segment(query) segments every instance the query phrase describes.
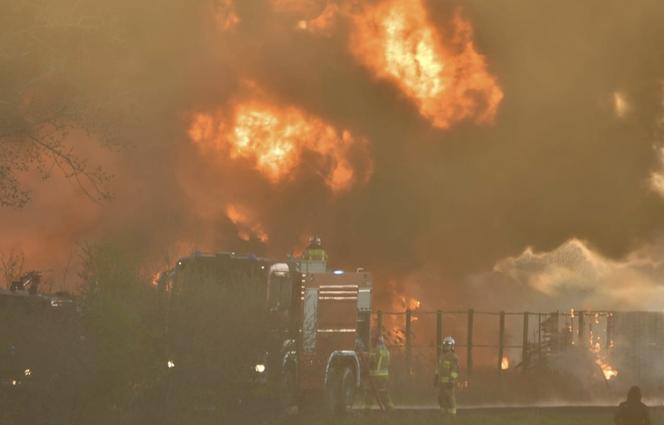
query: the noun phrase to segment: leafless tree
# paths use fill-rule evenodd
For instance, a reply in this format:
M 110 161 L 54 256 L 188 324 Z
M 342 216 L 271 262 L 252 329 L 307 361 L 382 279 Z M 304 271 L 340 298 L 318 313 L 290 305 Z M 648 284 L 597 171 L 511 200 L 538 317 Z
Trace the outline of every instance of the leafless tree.
M 0 253 L 0 265 L 2 269 L 1 271 L 7 287 L 24 273 L 24 260 L 25 262 L 24 253 L 18 249 L 13 249 L 5 253 Z
M 30 200 L 30 190 L 25 183 L 24 174 L 36 170 L 41 178 L 48 178 L 54 170 L 74 183 L 94 201 L 109 199 L 108 183 L 111 176 L 101 168 L 92 164 L 71 141 L 72 132 L 90 135 L 111 143 L 113 138 L 104 109 L 114 95 L 97 88 L 94 74 L 97 69 L 90 65 L 101 52 L 122 41 L 115 39 L 107 21 L 81 6 L 84 2 L 69 0 L 59 1 L 38 0 L 30 1 L 3 2 L 0 18 L 0 206 L 22 207 Z

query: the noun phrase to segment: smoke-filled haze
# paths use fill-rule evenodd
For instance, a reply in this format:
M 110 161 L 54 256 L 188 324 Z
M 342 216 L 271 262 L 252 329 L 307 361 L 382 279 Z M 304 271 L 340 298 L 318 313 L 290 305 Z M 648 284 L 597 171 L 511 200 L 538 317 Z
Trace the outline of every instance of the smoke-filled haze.
M 44 182 L 32 171 L 21 174 L 33 197 L 24 208 L 2 208 L 0 250 L 23 249 L 28 267 L 49 270 L 55 287 L 76 285 L 75 271 L 69 270 L 66 284 L 62 276 L 80 244 L 110 238 L 133 248 L 157 269 L 192 251 L 244 251 L 278 257 L 303 248 L 309 234 L 320 234 L 334 264 L 348 268 L 363 266 L 375 273 L 383 305 L 393 293 L 425 299 L 421 308 L 486 305 L 483 294 L 496 293 L 495 308 L 518 308 L 517 299 L 545 309 L 583 304 L 587 308 L 663 308 L 664 303 L 652 301 L 662 293 L 661 233 L 664 228 L 664 170 L 663 153 L 664 105 L 663 3 L 653 0 L 623 1 L 445 1 L 259 0 L 79 1 L 61 0 L 57 10 L 86 17 L 92 46 L 78 52 L 79 43 L 52 43 L 58 57 L 76 72 L 76 84 L 83 92 L 119 94 L 99 113 L 121 143 L 109 149 L 99 135 L 73 132 L 67 136 L 72 147 L 112 174 L 112 200 L 96 203 L 56 171 Z M 48 2 L 41 8 L 11 9 L 22 16 L 39 16 L 55 6 Z

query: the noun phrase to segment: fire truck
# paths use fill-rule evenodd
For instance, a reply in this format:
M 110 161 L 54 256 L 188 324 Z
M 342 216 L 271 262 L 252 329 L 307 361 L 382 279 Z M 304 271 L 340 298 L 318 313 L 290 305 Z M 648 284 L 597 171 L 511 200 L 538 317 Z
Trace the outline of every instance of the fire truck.
M 353 271 L 327 270 L 325 255 L 317 257 L 307 254 L 317 250 L 311 249 L 301 258 L 289 258 L 285 262 L 231 253 L 223 253 L 212 255 L 195 255 L 180 260 L 170 275 L 175 294 L 179 286 L 196 285 L 195 276 L 212 275 L 214 280 L 222 284 L 232 276 L 236 279 L 242 274 L 245 281 L 251 281 L 255 295 L 262 299 L 265 318 L 261 325 L 265 336 L 261 345 L 255 347 L 256 356 L 246 358 L 246 364 L 240 367 L 250 372 L 246 379 L 253 385 L 264 388 L 278 400 L 282 408 L 292 408 L 314 397 L 323 400 L 331 411 L 342 413 L 349 409 L 366 373 L 363 369 L 362 352 L 369 346 L 372 275 L 361 269 Z
M 345 272 L 340 270 L 300 272 L 297 264 L 277 263 L 270 268 L 268 279 L 268 306 L 272 320 L 270 338 L 274 348 L 280 341 L 281 351 L 273 350 L 269 355 L 269 362 L 266 368 L 272 369 L 272 378 L 279 381 L 279 389 L 284 407 L 296 406 L 304 394 L 323 394 L 328 407 L 335 412 L 344 412 L 352 406 L 355 392 L 361 386 L 364 373 L 360 356 L 363 347 L 369 347 L 371 295 L 372 276 L 364 271 Z

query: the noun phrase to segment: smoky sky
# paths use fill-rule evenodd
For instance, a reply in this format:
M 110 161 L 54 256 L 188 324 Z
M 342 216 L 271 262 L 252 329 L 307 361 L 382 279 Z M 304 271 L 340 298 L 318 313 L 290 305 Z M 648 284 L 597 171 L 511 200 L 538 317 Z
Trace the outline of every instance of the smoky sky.
M 114 238 L 163 265 L 188 249 L 250 251 L 279 258 L 300 247 L 308 234 L 320 234 L 335 266 L 371 268 L 383 282 L 428 270 L 421 285 L 442 291 L 460 286 L 464 276 L 490 270 L 501 259 L 521 253 L 527 245 L 539 251 L 550 251 L 572 237 L 587 240 L 608 258 L 620 258 L 658 235 L 664 226 L 664 200 L 649 187 L 649 174 L 658 167 L 657 148 L 660 144 L 664 73 L 663 3 L 656 1 L 537 1 L 427 1 L 429 16 L 441 33 L 456 7 L 473 25 L 475 43 L 505 94 L 493 124 L 464 122 L 444 130 L 434 128 L 392 82 L 376 79 L 348 51 L 348 23 L 341 18 L 332 36 L 321 36 L 292 30 L 298 16 L 276 13 L 265 0 L 236 1 L 236 12 L 241 21 L 231 30 L 219 31 L 210 2 L 181 0 L 104 3 L 92 0 L 79 2 L 95 14 L 100 10 L 123 41 L 112 53 L 104 49 L 87 59 L 97 65 L 83 71 L 85 88 L 112 83 L 131 99 L 114 106 L 124 116 L 115 129 L 126 145 L 120 149 L 88 148 L 96 142 L 82 137 L 71 142 L 114 173 L 114 200 L 101 205 L 93 204 L 58 175 L 44 182 L 30 181 L 35 191 L 32 202 L 21 210 L 3 209 L 2 216 L 3 249 L 20 246 L 33 266 L 60 270 L 78 244 Z M 368 141 L 367 153 L 374 163 L 370 179 L 341 194 L 332 194 L 305 160 L 287 181 L 272 185 L 244 161 L 207 159 L 187 137 L 192 112 L 216 110 L 242 94 L 247 81 L 254 82 L 279 102 L 294 105 Z M 268 242 L 241 240 L 236 226 L 225 216 L 225 204 L 237 201 L 253 211 L 270 238 Z M 614 93 L 623 95 L 630 110 L 621 118 L 614 108 Z

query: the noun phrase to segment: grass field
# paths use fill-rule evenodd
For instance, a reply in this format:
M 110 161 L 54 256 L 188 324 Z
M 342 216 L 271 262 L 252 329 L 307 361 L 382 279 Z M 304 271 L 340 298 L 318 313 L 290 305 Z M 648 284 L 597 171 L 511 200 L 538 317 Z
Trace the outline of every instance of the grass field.
M 289 417 L 283 417 L 269 423 L 282 425 L 418 425 L 450 424 L 459 425 L 591 425 L 609 425 L 613 424 L 614 407 L 548 407 L 536 408 L 500 408 L 462 409 L 453 421 L 446 421 L 437 411 L 429 409 L 414 410 L 410 409 L 401 409 L 388 413 L 373 411 L 367 412 L 357 411 L 342 417 L 328 417 L 313 413 L 296 415 Z M 653 424 L 664 423 L 664 407 L 651 408 L 651 419 Z

